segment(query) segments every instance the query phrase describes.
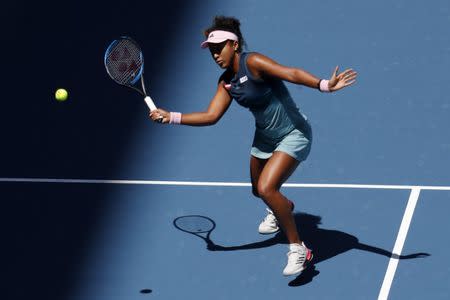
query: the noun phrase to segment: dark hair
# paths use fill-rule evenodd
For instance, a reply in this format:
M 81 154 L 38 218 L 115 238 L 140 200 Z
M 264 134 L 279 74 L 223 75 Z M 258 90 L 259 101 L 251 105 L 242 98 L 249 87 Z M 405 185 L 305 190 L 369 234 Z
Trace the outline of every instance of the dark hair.
M 231 32 L 237 35 L 238 37 L 238 41 L 239 45 L 237 51 L 242 53 L 242 49 L 245 44 L 245 42 L 242 36 L 242 34 L 240 30 L 240 21 L 237 19 L 233 17 L 228 17 L 220 15 L 214 17 L 212 25 L 204 31 L 205 38 L 206 37 L 208 37 L 209 33 L 216 30 L 222 30 Z

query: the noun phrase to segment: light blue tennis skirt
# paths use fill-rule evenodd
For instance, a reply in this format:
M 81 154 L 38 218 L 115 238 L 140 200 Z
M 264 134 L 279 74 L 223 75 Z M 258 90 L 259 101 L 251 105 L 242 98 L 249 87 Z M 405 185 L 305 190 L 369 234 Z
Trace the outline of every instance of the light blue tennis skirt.
M 258 158 L 263 159 L 267 159 L 271 157 L 274 151 L 278 151 L 286 153 L 294 158 L 299 161 L 304 161 L 308 156 L 310 152 L 312 140 L 312 132 L 310 127 L 303 132 L 298 129 L 295 129 L 281 139 L 277 140 L 275 139 L 271 139 L 262 135 L 257 132 L 256 131 L 251 150 L 251 155 Z

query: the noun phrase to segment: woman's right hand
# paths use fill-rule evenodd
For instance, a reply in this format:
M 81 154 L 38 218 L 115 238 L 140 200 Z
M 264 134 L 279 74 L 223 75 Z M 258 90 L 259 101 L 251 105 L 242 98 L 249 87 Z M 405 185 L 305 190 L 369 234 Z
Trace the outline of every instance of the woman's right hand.
M 156 122 L 165 124 L 169 123 L 170 119 L 170 113 L 162 109 L 158 108 L 158 109 L 151 111 L 149 116 L 150 116 L 151 119 Z M 161 119 L 162 117 L 162 121 L 160 121 Z

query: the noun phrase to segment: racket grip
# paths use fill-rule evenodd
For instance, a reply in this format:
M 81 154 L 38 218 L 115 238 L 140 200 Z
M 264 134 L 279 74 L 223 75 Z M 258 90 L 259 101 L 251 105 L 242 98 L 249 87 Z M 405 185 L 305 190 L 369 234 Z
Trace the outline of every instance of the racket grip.
M 157 108 L 154 103 L 150 96 L 146 96 L 145 99 L 144 99 L 148 107 L 149 107 L 150 111 L 156 110 Z

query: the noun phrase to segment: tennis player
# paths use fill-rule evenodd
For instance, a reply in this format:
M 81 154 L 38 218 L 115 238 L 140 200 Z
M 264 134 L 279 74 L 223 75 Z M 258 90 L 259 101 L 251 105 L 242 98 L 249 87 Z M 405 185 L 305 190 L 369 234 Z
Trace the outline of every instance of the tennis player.
M 178 124 L 196 126 L 205 126 L 212 125 L 219 121 L 228 108 L 233 99 L 253 113 L 256 126 L 250 157 L 250 170 L 253 194 L 263 200 L 267 206 L 267 215 L 259 226 L 259 233 L 270 234 L 283 230 L 289 242 L 288 262 L 283 271 L 283 275 L 293 275 L 301 273 L 312 259 L 312 252 L 300 239 L 292 212 L 295 205 L 280 192 L 280 188 L 302 161 L 307 158 L 311 148 L 312 138 L 312 130 L 307 118 L 299 111 L 283 81 L 306 86 L 324 92 L 334 92 L 355 83 L 357 73 L 350 68 L 339 74 L 337 66 L 329 80 L 319 78 L 301 69 L 282 65 L 260 53 L 243 51 L 244 42 L 240 28 L 240 21 L 232 17 L 216 16 L 211 26 L 205 30 L 206 40 L 201 44 L 201 48 L 208 48 L 217 65 L 224 70 L 218 81 L 216 93 L 205 111 L 192 113 L 169 112 L 162 109 L 157 109 L 150 113 L 151 120 L 157 121 L 162 116 L 164 124 Z

